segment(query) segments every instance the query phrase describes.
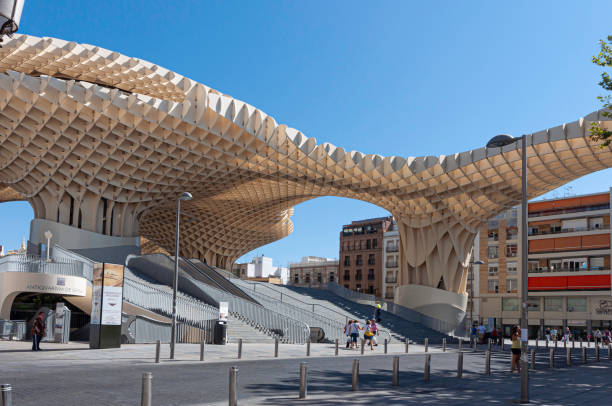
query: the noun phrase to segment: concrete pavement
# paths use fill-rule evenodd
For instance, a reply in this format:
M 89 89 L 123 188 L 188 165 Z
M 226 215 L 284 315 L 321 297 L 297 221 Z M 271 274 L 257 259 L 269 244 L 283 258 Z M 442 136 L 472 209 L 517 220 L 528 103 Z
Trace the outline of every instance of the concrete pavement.
M 274 346 L 269 344 L 243 344 L 243 360 L 236 360 L 236 345 L 219 346 L 207 345 L 205 362 L 199 362 L 199 345 L 178 344 L 176 361 L 164 360 L 159 364 L 154 363 L 155 345 L 124 345 L 121 349 L 91 350 L 84 344 L 44 344 L 45 351 L 34 353 L 29 350 L 29 343 L 0 342 L 0 382 L 14 385 L 14 406 L 44 405 L 138 405 L 140 398 L 140 380 L 143 372 L 153 372 L 153 405 L 227 405 L 229 367 L 238 366 L 238 390 L 240 405 L 302 405 L 315 404 L 332 405 L 355 404 L 471 404 L 485 402 L 507 403 L 519 396 L 518 376 L 509 374 L 509 351 L 492 353 L 492 375 L 484 376 L 484 352 L 464 352 L 464 378 L 456 378 L 457 353 L 454 345 L 444 354 L 438 346 L 432 348 L 431 381 L 426 384 L 423 379 L 424 354 L 422 346 L 410 345 L 410 353 L 406 355 L 402 344 L 389 345 L 389 355 L 382 355 L 382 346 L 362 357 L 359 352 L 340 349 L 338 358 L 334 356 L 334 346 L 329 344 L 311 344 L 311 357 L 305 359 L 305 345 L 280 345 L 279 359 L 273 359 Z M 574 367 L 565 368 L 565 350 L 557 348 L 555 370 L 548 369 L 548 352 L 541 348 L 537 357 L 537 370 L 531 373 L 531 393 L 536 404 L 582 404 L 586 402 L 606 403 L 611 393 L 608 383 L 612 365 L 607 359 L 607 349 L 601 352 L 601 363 L 594 362 L 594 350 L 589 348 L 589 364 L 581 365 L 579 348 L 574 350 Z M 299 364 L 302 360 L 308 363 L 308 399 L 297 402 Z M 360 359 L 360 392 L 351 392 L 351 368 L 353 359 Z M 392 357 L 400 356 L 400 387 L 391 387 Z M 163 345 L 162 357 L 167 357 L 168 345 Z

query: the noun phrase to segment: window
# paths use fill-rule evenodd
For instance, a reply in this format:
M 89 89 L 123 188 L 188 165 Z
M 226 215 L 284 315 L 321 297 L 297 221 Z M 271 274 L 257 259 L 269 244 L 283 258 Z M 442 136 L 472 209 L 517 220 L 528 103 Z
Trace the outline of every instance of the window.
M 517 291 L 518 283 L 517 284 L 518 280 L 513 278 L 511 279 L 506 279 L 506 287 L 507 293 L 515 292 Z
M 561 260 L 550 260 L 549 262 L 549 266 L 551 270 L 555 271 L 556 270 L 560 270 L 562 265 L 562 264 Z
M 372 248 L 375 249 L 377 248 L 377 239 L 375 238 L 373 239 L 372 240 Z
M 356 270 L 355 279 L 358 280 L 362 280 L 362 273 L 361 269 L 357 269 L 359 270 Z
M 294 279 L 294 283 L 297 284 L 299 283 L 299 276 L 297 275 L 295 275 Z
M 517 272 L 518 266 L 516 262 L 511 262 L 507 263 L 507 273 L 512 274 L 516 274 Z
M 529 261 L 528 264 L 528 272 L 536 272 L 540 269 L 539 262 L 537 261 Z
M 517 298 L 502 298 L 502 311 L 519 311 L 519 299 Z
M 320 282 L 318 283 L 322 282 L 322 274 L 319 272 L 317 275 L 317 282 Z
M 362 262 L 362 257 L 361 255 L 357 255 L 356 260 L 356 265 L 362 265 L 363 261 Z
M 349 270 L 345 270 L 344 273 L 344 277 L 342 278 L 346 281 L 350 281 L 350 272 Z
M 567 300 L 567 311 L 570 312 L 585 312 L 587 311 L 587 307 L 586 298 L 584 297 L 568 297 Z
M 589 221 L 590 230 L 591 229 L 597 229 L 604 228 L 604 224 L 602 216 L 597 218 L 591 218 Z
M 334 282 L 335 281 L 335 277 L 334 272 L 330 272 L 329 275 L 329 280 L 330 282 Z
M 561 312 L 562 310 L 562 298 L 560 297 L 545 297 L 544 300 L 544 310 L 547 311 Z
M 581 218 L 583 219 L 578 219 L 562 220 L 562 223 L 561 228 L 563 232 L 567 232 L 582 231 L 587 229 L 587 219 L 585 218 Z
M 491 241 L 498 241 L 498 231 L 496 230 L 489 230 L 488 233 L 488 240 Z
M 374 286 L 370 285 L 368 288 L 368 293 L 373 294 L 375 293 L 375 289 Z
M 509 257 L 516 257 L 517 255 L 517 245 L 515 244 L 508 244 L 506 248 L 506 256 Z
M 498 267 L 496 266 L 489 266 L 488 269 L 488 275 L 494 276 L 498 274 Z
M 538 235 L 539 233 L 539 227 L 535 226 L 537 227 L 529 227 L 529 235 Z
M 374 269 L 369 269 L 368 272 L 368 280 L 374 280 L 375 278 Z
M 345 256 L 344 259 L 344 266 L 350 266 L 350 256 Z
M 540 311 L 540 298 L 538 297 L 531 297 L 529 298 L 528 299 L 528 312 L 531 311 Z
M 491 293 L 498 293 L 498 280 L 496 279 L 491 279 L 489 280 L 488 281 L 488 292 Z
M 308 272 L 305 276 L 305 281 L 306 283 L 310 283 L 310 275 Z
M 507 240 L 516 240 L 517 238 L 518 233 L 518 229 L 515 227 L 511 227 L 507 228 Z
M 368 265 L 374 265 L 375 263 L 375 254 L 369 254 L 368 259 Z
M 585 258 L 573 258 L 569 259 L 563 259 L 562 262 L 562 267 L 563 269 L 573 271 L 581 269 L 587 269 L 587 259 Z
M 386 299 L 393 299 L 394 297 L 394 288 L 392 287 L 386 287 L 386 290 L 385 295 Z
M 361 284 L 357 284 L 356 286 L 356 290 L 359 291 L 361 291 Z
M 498 258 L 498 246 L 489 246 L 488 249 L 488 258 L 492 259 L 497 258 Z
M 550 233 L 560 233 L 562 228 L 560 224 L 552 224 L 554 225 L 550 225 Z
M 371 241 L 369 238 L 366 242 L 366 249 L 369 249 L 367 250 L 371 249 Z
M 604 257 L 592 257 L 590 258 L 589 259 L 589 268 L 592 269 L 600 270 L 604 269 Z

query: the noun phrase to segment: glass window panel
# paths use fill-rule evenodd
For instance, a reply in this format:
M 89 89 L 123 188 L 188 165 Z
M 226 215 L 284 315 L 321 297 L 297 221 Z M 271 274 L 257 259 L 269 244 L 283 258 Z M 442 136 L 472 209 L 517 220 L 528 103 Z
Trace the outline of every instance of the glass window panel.
M 502 310 L 505 311 L 518 311 L 519 309 L 519 302 L 518 298 L 503 298 L 502 301 Z
M 544 310 L 546 311 L 550 311 L 561 312 L 562 310 L 562 298 L 560 297 L 545 297 L 544 300 Z
M 587 307 L 586 298 L 584 297 L 568 297 L 567 302 L 567 311 L 570 312 L 585 312 L 587 311 Z

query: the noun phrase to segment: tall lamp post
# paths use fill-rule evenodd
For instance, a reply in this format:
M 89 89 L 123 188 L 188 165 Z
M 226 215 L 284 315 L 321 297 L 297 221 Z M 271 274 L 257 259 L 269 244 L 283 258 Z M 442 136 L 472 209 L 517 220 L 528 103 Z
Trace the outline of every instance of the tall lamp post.
M 474 262 L 470 261 L 470 315 L 470 319 L 469 317 L 470 322 L 469 326 L 470 332 L 473 325 L 473 319 L 474 297 L 474 269 L 473 265 L 483 265 L 484 261 L 478 260 Z
M 521 319 L 520 323 L 521 331 L 521 390 L 520 403 L 529 403 L 528 378 L 528 364 L 527 360 L 528 340 L 528 274 L 527 270 L 528 262 L 528 250 L 527 229 L 528 225 L 527 216 L 527 172 L 526 137 L 525 135 L 515 138 L 509 135 L 504 134 L 493 137 L 486 145 L 487 148 L 496 148 L 505 146 L 516 142 L 521 141 L 522 160 L 521 183 L 522 194 L 521 205 L 521 308 Z
M 192 195 L 187 192 L 183 192 L 177 200 L 176 228 L 175 245 L 175 259 L 174 276 L 173 287 L 172 310 L 171 336 L 170 347 L 170 359 L 174 359 L 175 355 L 176 330 L 177 308 L 176 304 L 177 298 L 178 276 L 179 250 L 179 238 L 180 216 L 180 211 L 181 201 L 183 200 L 187 201 L 192 199 Z

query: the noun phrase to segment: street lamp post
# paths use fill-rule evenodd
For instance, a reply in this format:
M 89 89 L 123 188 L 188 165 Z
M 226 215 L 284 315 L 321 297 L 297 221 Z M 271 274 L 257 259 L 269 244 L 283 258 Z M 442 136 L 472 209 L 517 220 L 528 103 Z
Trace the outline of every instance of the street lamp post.
M 47 230 L 44 234 L 44 238 L 45 237 L 47 241 L 46 254 L 46 261 L 49 262 L 50 260 L 50 241 L 52 237 L 52 235 L 51 231 Z
M 528 364 L 527 360 L 528 342 L 528 273 L 527 269 L 528 263 L 528 250 L 527 229 L 528 225 L 527 212 L 527 163 L 526 136 L 515 138 L 509 135 L 499 135 L 492 138 L 487 144 L 487 148 L 502 147 L 516 142 L 521 141 L 522 160 L 521 183 L 522 194 L 521 205 L 521 309 L 521 319 L 520 323 L 521 331 L 521 390 L 520 403 L 529 403 L 528 379 Z
M 180 209 L 181 201 L 183 200 L 187 201 L 192 199 L 192 195 L 187 192 L 183 192 L 177 200 L 176 228 L 175 245 L 175 261 L 174 274 L 173 287 L 172 310 L 171 336 L 170 347 L 170 359 L 174 359 L 175 355 L 176 331 L 177 308 L 176 304 L 177 298 L 178 276 L 179 250 L 179 238 L 180 216 Z

